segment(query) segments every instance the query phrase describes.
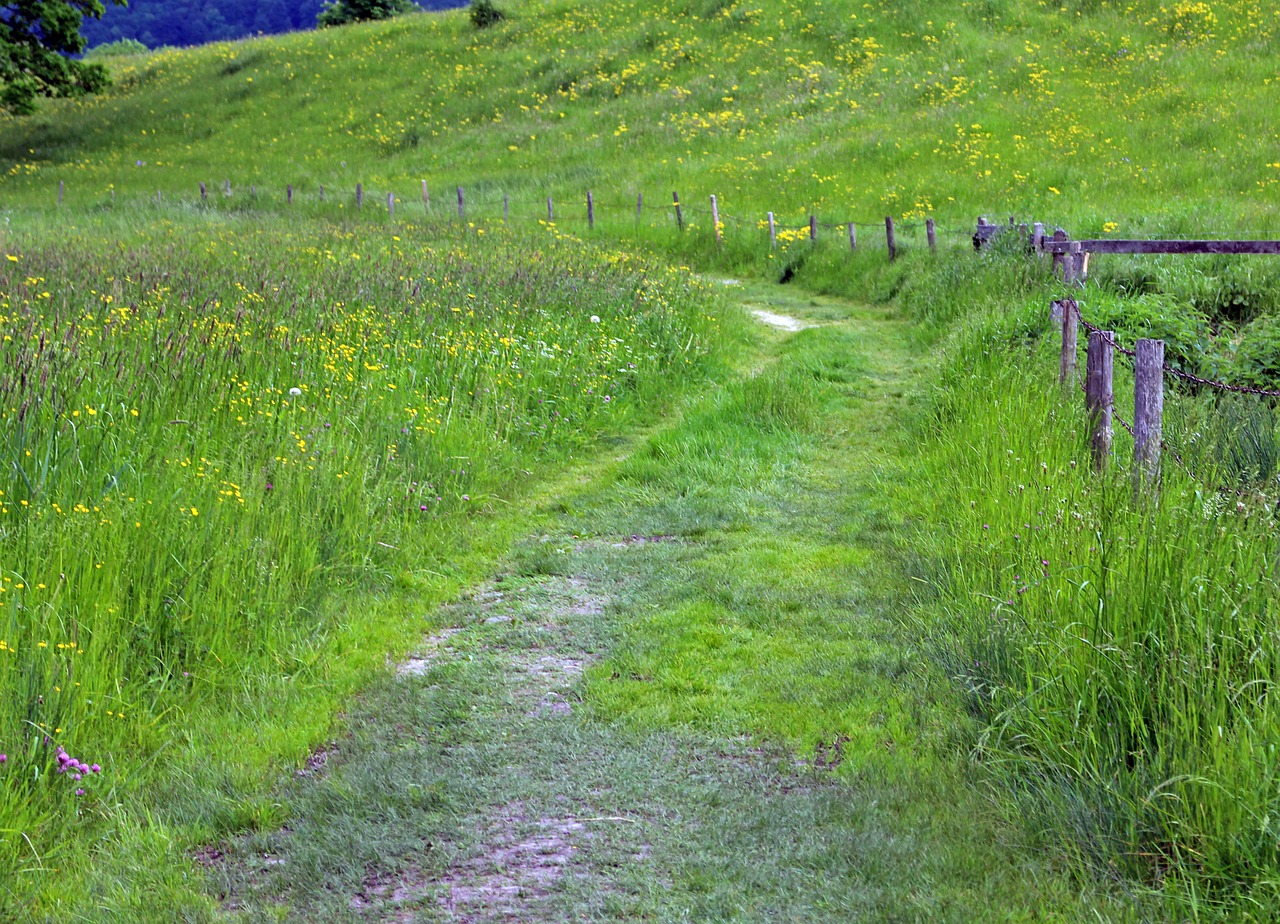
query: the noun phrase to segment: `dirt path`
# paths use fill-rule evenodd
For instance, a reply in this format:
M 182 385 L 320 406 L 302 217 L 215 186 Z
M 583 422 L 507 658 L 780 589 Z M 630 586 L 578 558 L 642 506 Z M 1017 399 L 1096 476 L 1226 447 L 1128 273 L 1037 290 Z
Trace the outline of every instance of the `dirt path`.
M 228 917 L 244 920 L 509 922 L 608 921 L 890 921 L 1069 920 L 1082 911 L 1072 889 L 1038 857 L 1001 843 L 1007 834 L 964 778 L 948 742 L 962 718 L 896 620 L 906 578 L 892 556 L 906 518 L 894 489 L 911 457 L 901 420 L 917 367 L 903 326 L 884 311 L 768 290 L 749 292 L 751 306 L 794 324 L 775 323 L 776 376 L 767 387 L 746 382 L 689 410 L 672 430 L 655 435 L 611 475 L 562 501 L 557 530 L 524 541 L 502 573 L 428 622 L 444 626 L 351 710 L 348 734 L 288 787 L 294 822 L 232 843 L 212 870 L 212 887 Z M 786 333 L 816 319 L 820 329 Z

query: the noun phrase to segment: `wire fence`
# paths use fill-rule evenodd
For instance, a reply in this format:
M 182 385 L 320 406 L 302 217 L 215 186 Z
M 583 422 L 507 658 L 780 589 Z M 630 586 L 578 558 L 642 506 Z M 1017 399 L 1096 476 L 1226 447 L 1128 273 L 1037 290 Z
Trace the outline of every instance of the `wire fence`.
M 768 231 L 772 220 L 774 248 L 808 237 L 816 241 L 819 232 L 848 232 L 851 248 L 865 247 L 875 239 L 854 232 L 881 231 L 888 250 L 894 252 L 893 234 L 914 235 L 927 234 L 932 247 L 935 236 L 972 239 L 973 226 L 936 225 L 933 219 L 916 215 L 902 219 L 861 216 L 834 218 L 823 209 L 778 211 L 752 215 L 710 205 L 711 195 L 682 199 L 677 192 L 670 201 L 651 199 L 638 190 L 633 198 L 619 197 L 615 191 L 597 199 L 588 191 L 570 198 L 551 194 L 508 193 L 487 184 L 469 193 L 464 186 L 433 193 L 424 186 L 421 194 L 402 195 L 392 190 L 365 188 L 362 182 L 341 191 L 321 185 L 306 189 L 301 185 L 288 184 L 282 189 L 235 184 L 225 179 L 218 183 L 199 182 L 188 192 L 156 191 L 154 198 L 145 193 L 129 197 L 132 202 L 152 205 L 195 204 L 205 207 L 347 208 L 353 204 L 358 214 L 404 216 L 416 210 L 429 219 L 500 222 L 530 226 L 552 224 L 560 228 L 593 230 L 598 220 L 616 229 L 622 222 L 636 227 L 660 215 L 679 231 L 707 230 L 701 223 L 711 218 L 718 239 L 731 227 L 738 234 Z M 68 188 L 60 180 L 57 191 L 57 204 L 61 208 Z M 108 189 L 109 204 L 115 205 L 116 193 Z
M 1135 391 L 1135 411 L 1142 403 L 1140 393 L 1143 388 L 1138 360 L 1138 350 L 1126 347 L 1117 340 L 1114 332 L 1105 330 L 1086 320 L 1074 298 L 1061 301 L 1064 309 L 1063 376 L 1067 375 L 1068 368 L 1074 368 L 1074 356 L 1067 360 L 1066 351 L 1075 349 L 1074 334 L 1067 334 L 1071 316 L 1088 332 L 1104 341 L 1108 348 L 1134 361 Z M 1214 392 L 1246 395 L 1266 399 L 1280 399 L 1280 390 L 1228 383 L 1196 375 L 1180 369 L 1163 360 L 1158 367 L 1160 382 L 1158 387 L 1163 388 L 1165 376 Z M 1100 399 L 1109 403 L 1105 411 L 1135 440 L 1135 457 L 1139 454 L 1138 442 L 1144 438 L 1137 432 L 1136 421 L 1132 424 L 1115 409 L 1109 364 L 1104 364 L 1107 379 L 1101 387 L 1103 395 L 1091 394 L 1089 384 L 1094 377 L 1092 370 L 1086 370 L 1086 378 L 1078 384 L 1086 399 L 1086 405 L 1093 408 Z M 1202 474 L 1195 471 L 1179 451 L 1163 438 L 1163 421 L 1155 420 L 1154 433 L 1162 453 L 1166 454 L 1195 481 L 1212 490 L 1222 490 L 1222 486 L 1208 484 Z M 1256 493 L 1234 488 L 1227 488 L 1240 498 L 1253 498 Z M 1105 425 L 1104 421 L 1094 419 L 1094 426 Z M 1160 344 L 1163 352 L 1163 341 L 1155 341 Z M 1088 358 L 1094 358 L 1091 350 Z

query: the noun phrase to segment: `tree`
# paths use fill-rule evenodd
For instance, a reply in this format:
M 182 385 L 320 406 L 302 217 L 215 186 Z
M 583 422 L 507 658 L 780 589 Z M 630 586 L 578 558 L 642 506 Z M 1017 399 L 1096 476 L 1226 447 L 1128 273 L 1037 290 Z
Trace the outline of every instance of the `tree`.
M 85 16 L 100 18 L 106 9 L 100 0 L 0 0 L 0 106 L 18 114 L 34 112 L 36 97 L 70 97 L 98 91 L 110 82 L 103 64 L 76 60 L 73 56 L 85 51 L 86 42 L 79 32 Z M 116 5 L 124 5 L 125 0 L 109 0 Z
M 317 17 L 317 24 L 322 27 L 335 26 L 358 21 L 386 19 L 415 8 L 416 4 L 408 0 L 333 0 L 321 10 Z

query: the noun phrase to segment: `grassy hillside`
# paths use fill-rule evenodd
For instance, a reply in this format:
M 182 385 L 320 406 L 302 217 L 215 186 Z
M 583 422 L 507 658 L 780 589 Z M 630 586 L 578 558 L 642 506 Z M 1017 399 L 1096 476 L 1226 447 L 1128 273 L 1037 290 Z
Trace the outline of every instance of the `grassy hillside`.
M 972 743 L 1016 812 L 1060 836 L 1087 869 L 1167 892 L 1175 919 L 1194 912 L 1266 920 L 1277 880 L 1273 751 L 1280 724 L 1269 690 L 1280 678 L 1273 548 L 1278 426 L 1272 407 L 1171 389 L 1168 440 L 1190 464 L 1167 475 L 1155 507 L 1136 504 L 1126 469 L 1105 480 L 1087 475 L 1080 403 L 1056 390 L 1045 302 L 1062 288 L 1012 245 L 974 258 L 967 237 L 979 212 L 1063 225 L 1075 235 L 1280 236 L 1280 131 L 1274 119 L 1280 13 L 1257 1 L 961 0 L 882 2 L 511 2 L 507 22 L 480 32 L 458 13 L 149 55 L 117 63 L 117 85 L 102 97 L 49 104 L 34 118 L 0 118 L 0 305 L 5 341 L 6 546 L 3 594 L 40 617 L 0 619 L 0 679 L 25 693 L 0 709 L 0 734 L 57 727 L 67 715 L 90 728 L 71 753 L 88 764 L 102 748 L 137 758 L 83 797 L 26 783 L 3 790 L 0 869 L 56 909 L 59 865 L 89 882 L 75 849 L 94 838 L 127 844 L 116 869 L 100 855 L 95 889 L 141 862 L 160 870 L 153 887 L 189 894 L 180 869 L 165 874 L 171 832 L 127 800 L 169 778 L 211 795 L 169 803 L 176 839 L 280 822 L 278 807 L 257 793 L 278 759 L 298 759 L 342 700 L 413 627 L 350 625 L 343 612 L 439 596 L 475 570 L 467 504 L 518 498 L 527 470 L 545 476 L 590 438 L 703 379 L 736 330 L 707 289 L 668 263 L 792 278 L 809 287 L 896 303 L 942 351 L 940 386 L 921 422 L 920 493 L 909 513 L 930 524 L 911 551 L 924 594 L 914 617 L 988 733 Z M 1122 336 L 1162 335 L 1174 364 L 1206 374 L 1271 385 L 1280 373 L 1280 271 L 1258 260 L 1100 260 L 1081 299 L 1087 315 Z M 278 576 L 217 541 L 231 527 L 280 551 L 293 571 Z M 885 214 L 901 221 L 905 258 L 888 267 L 880 235 Z M 126 643 L 99 653 L 79 641 L 91 623 Z M 923 251 L 922 218 L 943 229 L 944 260 Z M 708 195 L 723 208 L 724 245 L 713 242 Z M 763 217 L 778 213 L 782 246 L 770 253 Z M 433 358 L 423 379 L 405 356 L 428 347 Z M 833 224 L 859 221 L 857 255 Z M 814 212 L 823 238 L 811 248 L 800 230 Z M 267 713 L 289 733 L 252 737 Z M 409 554 L 451 565 L 426 571 L 402 564 Z M 584 221 L 586 191 L 595 193 L 595 242 Z M 673 189 L 685 202 L 683 233 L 669 208 Z M 261 610 L 233 590 L 261 586 Z M 466 222 L 457 222 L 456 186 L 466 188 Z M 271 507 L 287 487 L 294 498 L 286 516 Z M 429 482 L 436 500 L 404 503 Z M 174 565 L 161 551 L 194 550 Z
M 636 192 L 665 203 L 674 189 L 699 204 L 716 192 L 728 213 L 753 222 L 770 209 L 798 223 L 810 209 L 832 220 L 933 215 L 946 224 L 968 225 L 979 211 L 1041 217 L 1078 233 L 1133 229 L 1153 220 L 1172 230 L 1276 227 L 1277 131 L 1270 106 L 1280 49 L 1280 14 L 1257 1 L 1066 0 L 737 2 L 719 0 L 583 3 L 510 1 L 508 21 L 476 32 L 461 12 L 152 55 L 121 63 L 117 87 L 104 97 L 52 105 L 30 120 L 0 122 L 0 157 L 9 173 L 0 188 L 5 204 L 48 202 L 61 179 L 72 202 L 101 202 L 112 187 L 118 194 L 193 193 L 197 180 L 252 185 L 278 202 L 288 182 L 310 197 L 321 184 L 349 196 L 357 182 L 413 200 L 421 178 L 446 191 L 461 183 L 493 214 L 502 192 L 519 199 L 518 215 L 538 218 L 545 195 L 558 193 L 580 216 L 582 192 L 592 187 L 614 220 L 630 220 Z

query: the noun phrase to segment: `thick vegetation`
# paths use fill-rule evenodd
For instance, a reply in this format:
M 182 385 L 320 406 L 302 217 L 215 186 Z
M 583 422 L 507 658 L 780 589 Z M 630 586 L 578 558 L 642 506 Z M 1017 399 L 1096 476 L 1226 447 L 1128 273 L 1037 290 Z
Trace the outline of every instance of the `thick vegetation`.
M 381 358 L 352 370 L 369 391 L 314 390 L 328 370 L 317 337 L 367 299 L 334 289 L 310 301 L 283 264 L 328 265 L 359 293 L 346 252 L 390 268 L 374 304 L 396 304 L 443 259 L 474 263 L 483 230 L 486 283 L 471 293 L 500 306 L 498 276 L 544 250 L 569 278 L 627 272 L 571 256 L 587 234 L 583 194 L 594 191 L 595 234 L 694 265 L 763 275 L 900 306 L 942 358 L 940 383 L 919 426 L 926 449 L 904 509 L 931 523 L 913 548 L 921 627 L 983 730 L 966 743 L 1000 781 L 1010 808 L 1056 836 L 1091 871 L 1162 889 L 1176 918 L 1196 914 L 1267 920 L 1278 899 L 1275 765 L 1277 664 L 1274 515 L 1280 442 L 1269 403 L 1171 386 L 1164 482 L 1158 498 L 1136 498 L 1123 463 L 1101 478 L 1090 474 L 1079 397 L 1057 388 L 1047 299 L 1062 292 L 1043 266 L 1005 239 L 975 255 L 967 236 L 979 211 L 1062 225 L 1075 235 L 1275 237 L 1279 175 L 1271 104 L 1280 16 L 1263 2 L 954 2 L 549 2 L 503 3 L 508 18 L 477 31 L 462 13 L 118 60 L 116 89 L 101 98 L 60 102 L 30 120 L 0 120 L 8 263 L 13 368 L 10 396 L 34 389 L 44 403 L 5 402 L 14 480 L 5 497 L 22 535 L 79 550 L 103 518 L 110 551 L 143 550 L 112 504 L 163 507 L 160 535 L 204 541 L 207 556 L 141 581 L 108 586 L 95 561 L 75 560 L 88 584 L 144 601 L 138 616 L 106 615 L 129 645 L 95 676 L 139 684 L 121 719 L 179 698 L 204 670 L 229 683 L 219 646 L 262 630 L 213 576 L 218 561 L 244 581 L 249 566 L 203 532 L 206 516 L 256 516 L 320 575 L 354 561 L 394 581 L 379 549 L 405 541 L 397 517 L 431 515 L 397 499 L 460 471 L 415 444 L 413 426 L 432 426 L 432 383 L 397 372 L 384 382 L 420 395 L 399 405 L 380 391 Z M 1180 368 L 1244 383 L 1277 385 L 1280 271 L 1249 259 L 1103 258 L 1079 299 L 1086 318 L 1132 337 L 1160 335 Z M 468 439 L 504 453 L 539 452 L 545 419 L 522 380 L 467 405 Z M 99 269 L 55 246 L 52 208 L 61 179 L 68 209 L 96 209 L 102 229 L 152 203 L 157 230 L 122 253 L 87 238 Z M 717 336 L 703 300 L 677 275 L 661 282 L 680 306 L 678 332 L 638 319 L 623 343 L 656 343 L 652 371 L 685 361 L 674 346 Z M 80 612 L 56 622 L 23 622 L 23 675 L 40 684 L 82 648 Z M 159 382 L 175 362 L 179 376 L 144 409 L 138 381 L 109 382 L 124 354 L 83 345 L 125 301 L 140 313 L 118 329 Z M 400 255 L 384 211 L 387 193 L 441 234 L 450 215 L 462 257 Z M 584 343 L 596 342 L 582 316 L 629 317 L 632 284 L 615 284 L 616 299 L 558 288 L 535 272 L 534 293 L 565 298 Z M 480 314 L 475 328 L 441 319 L 467 310 L 452 291 L 431 313 L 408 322 L 418 341 L 503 330 L 505 314 Z M 280 597 L 292 634 L 267 648 L 304 673 L 309 571 L 297 597 Z M 44 571 L 9 575 L 46 621 L 70 599 L 43 552 Z M 388 531 L 327 545 L 305 530 L 310 515 L 340 525 L 396 497 L 374 520 Z M 591 354 L 576 354 L 575 418 L 605 415 Z M 206 593 L 230 628 L 204 637 L 190 623 L 188 588 Z M 280 485 L 319 494 L 295 520 L 267 516 Z M 872 231 L 887 213 L 902 221 L 903 258 L 889 266 Z M 189 327 L 186 353 L 151 328 L 175 298 Z M 25 795 L 15 804 L 62 832 L 75 812 Z M 253 295 L 273 306 L 242 347 L 233 342 Z M 511 336 L 537 338 L 549 323 L 523 299 Z M 206 338 L 234 351 L 209 357 L 212 379 L 186 376 Z M 241 362 L 260 363 L 243 409 L 231 371 Z M 943 254 L 932 259 L 912 222 L 938 221 Z M 123 465 L 130 448 L 158 453 L 144 476 Z M 718 195 L 725 242 L 715 243 L 705 196 Z M 859 252 L 826 226 L 857 219 Z M 76 761 L 95 762 L 93 736 L 67 743 Z M 763 217 L 772 209 L 780 222 L 779 250 L 770 251 Z M 194 430 L 185 405 L 197 393 L 210 401 Z M 816 246 L 801 228 L 812 211 L 823 225 Z M 322 468 L 333 482 L 315 482 L 289 461 Z M 668 205 L 673 188 L 685 202 L 680 231 Z M 218 291 L 193 281 L 208 260 Z M 450 481 L 453 494 L 497 492 Z M 498 365 L 466 371 L 487 384 Z M 188 255 L 167 256 L 170 233 Z M 222 434 L 204 451 L 198 433 Z
M 413 631 L 403 619 L 352 619 L 352 608 L 400 589 L 428 595 L 461 572 L 449 557 L 467 551 L 465 521 L 519 495 L 518 483 L 588 445 L 594 435 L 701 373 L 718 330 L 705 290 L 685 274 L 615 254 L 473 234 L 426 235 L 411 226 L 369 230 L 234 220 L 143 226 L 93 223 L 53 235 L 8 236 L 0 246 L 0 325 L 4 332 L 0 611 L 0 776 L 0 878 L 11 901 L 31 887 L 30 855 L 56 867 L 147 804 L 175 772 L 189 777 L 206 830 L 257 823 L 260 809 L 218 796 L 221 778 L 250 779 L 272 756 L 298 749 L 326 722 L 314 704 L 378 665 L 387 645 Z M 254 725 L 262 710 L 285 720 L 294 708 L 293 727 L 272 733 Z M 164 755 L 178 740 L 199 741 L 189 767 Z

